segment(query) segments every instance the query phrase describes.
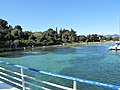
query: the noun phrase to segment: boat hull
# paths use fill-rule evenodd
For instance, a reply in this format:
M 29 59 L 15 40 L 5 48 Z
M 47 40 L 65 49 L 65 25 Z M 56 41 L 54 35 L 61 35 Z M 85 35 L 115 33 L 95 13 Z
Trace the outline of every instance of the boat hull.
M 119 46 L 115 45 L 114 46 L 110 46 L 109 49 L 110 50 L 120 50 L 120 44 Z

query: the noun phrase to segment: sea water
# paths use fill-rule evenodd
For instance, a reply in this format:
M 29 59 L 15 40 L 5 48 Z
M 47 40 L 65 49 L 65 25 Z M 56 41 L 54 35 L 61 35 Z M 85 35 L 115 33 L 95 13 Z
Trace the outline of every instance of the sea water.
M 110 43 L 106 44 L 102 44 L 90 45 L 79 46 L 61 47 L 47 48 L 34 50 L 34 49 L 31 50 L 15 52 L 3 53 L 2 54 L 1 60 L 2 60 L 16 64 L 18 64 L 29 67 L 34 68 L 48 72 L 50 72 L 58 74 L 66 75 L 74 77 L 79 78 L 97 81 L 98 82 L 108 83 L 109 84 L 120 85 L 120 51 L 112 51 L 108 50 L 108 47 L 112 44 Z M 106 90 L 106 88 L 102 88 L 86 85 L 88 84 L 84 84 L 78 83 L 81 85 L 79 86 L 78 86 L 80 90 Z M 65 82 L 61 81 L 58 80 L 59 83 L 65 85 Z M 72 84 L 68 82 L 67 82 L 66 82 L 68 86 Z M 59 90 L 57 89 L 52 89 L 55 90 Z M 112 89 L 107 89 L 110 90 Z

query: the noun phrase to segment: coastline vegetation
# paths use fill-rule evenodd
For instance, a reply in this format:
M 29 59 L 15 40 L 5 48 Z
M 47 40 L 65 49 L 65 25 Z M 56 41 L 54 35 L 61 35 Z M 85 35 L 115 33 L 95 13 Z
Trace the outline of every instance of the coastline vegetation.
M 90 35 L 90 34 L 86 36 L 84 35 L 77 35 L 75 30 L 74 30 L 71 28 L 70 30 L 66 29 L 62 29 L 62 28 L 59 30 L 58 31 L 57 26 L 55 30 L 51 28 L 50 28 L 43 32 L 40 31 L 36 32 L 27 31 L 23 31 L 22 27 L 19 25 L 15 25 L 17 26 L 13 27 L 10 25 L 8 25 L 8 22 L 6 20 L 0 19 L 0 51 L 11 50 L 13 50 L 17 48 L 30 47 L 48 46 L 55 45 L 62 45 L 74 43 L 84 43 L 93 42 L 110 41 L 110 40 L 117 41 L 118 39 L 117 37 L 113 38 L 110 36 L 111 37 L 106 37 L 102 35 L 94 34 Z

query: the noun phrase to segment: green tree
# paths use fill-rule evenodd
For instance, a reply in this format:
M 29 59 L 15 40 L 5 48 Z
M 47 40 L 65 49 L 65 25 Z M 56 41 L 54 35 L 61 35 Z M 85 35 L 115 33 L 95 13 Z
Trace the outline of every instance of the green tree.
M 77 37 L 76 33 L 72 28 L 71 31 L 64 29 L 63 30 L 61 29 L 59 33 L 59 35 L 58 35 L 62 42 L 66 43 L 70 43 L 75 42 Z
M 11 31 L 11 35 L 13 35 L 15 39 L 22 39 L 24 37 L 24 33 L 20 30 L 19 29 L 15 29 Z
M 12 30 L 13 28 L 10 24 L 8 27 L 9 30 Z
M 58 43 L 57 38 L 57 32 L 52 29 L 53 28 L 49 28 L 47 31 L 43 32 L 43 37 L 42 34 L 40 40 L 41 38 L 41 44 L 44 45 L 53 45 Z
M 7 27 L 8 22 L 6 20 L 0 19 L 0 29 L 6 29 Z
M 9 40 L 15 41 L 13 40 L 15 40 L 14 36 L 10 33 L 7 33 L 4 37 L 6 41 Z
M 106 37 L 102 35 L 100 35 L 99 38 L 100 41 L 106 40 Z
M 42 32 L 35 32 L 34 35 L 36 39 L 36 44 L 40 45 L 43 40 L 44 40 L 44 36 Z
M 109 36 L 109 38 L 108 36 L 106 40 L 108 41 L 113 40 L 112 36 Z
M 92 34 L 91 36 L 91 40 L 92 42 L 96 42 L 100 41 L 99 38 L 97 34 Z
M 92 39 L 90 33 L 88 36 L 87 34 L 86 42 L 92 42 Z
M 115 37 L 114 36 L 113 41 L 119 41 L 119 37 Z
M 21 31 L 22 31 L 22 27 L 19 25 L 17 25 L 13 28 Z
M 29 31 L 25 31 L 24 33 L 23 31 L 24 37 L 23 38 L 24 40 L 28 40 L 30 35 L 33 33 Z
M 76 32 L 77 31 L 74 31 L 71 27 L 70 36 L 70 40 L 69 38 L 70 42 L 75 42 L 77 37 Z
M 82 35 L 78 36 L 78 41 L 81 42 L 85 42 L 87 40 L 86 36 Z
M 31 34 L 29 37 L 29 40 L 35 40 L 37 38 L 33 35 L 35 34 Z

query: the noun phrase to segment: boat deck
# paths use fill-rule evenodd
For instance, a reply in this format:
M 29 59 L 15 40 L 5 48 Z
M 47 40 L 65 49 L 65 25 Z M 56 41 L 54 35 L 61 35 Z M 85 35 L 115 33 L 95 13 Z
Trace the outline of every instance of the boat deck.
M 0 82 L 0 90 L 18 90 L 18 89 L 5 83 L 1 81 Z

